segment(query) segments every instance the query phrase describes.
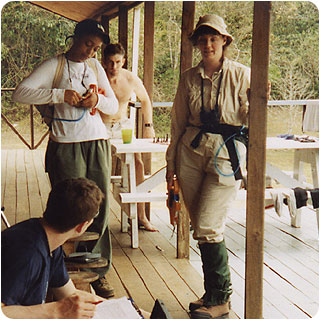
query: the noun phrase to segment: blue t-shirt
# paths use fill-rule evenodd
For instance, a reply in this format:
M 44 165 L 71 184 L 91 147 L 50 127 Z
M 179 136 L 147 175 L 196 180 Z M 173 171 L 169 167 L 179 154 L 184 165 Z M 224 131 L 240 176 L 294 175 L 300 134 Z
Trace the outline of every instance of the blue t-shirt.
M 1 301 L 6 305 L 23 305 L 25 306 L 45 303 L 48 287 L 56 288 L 64 286 L 68 282 L 69 278 L 63 259 L 63 251 L 61 246 L 59 247 L 50 254 L 49 246 L 46 234 L 38 218 L 34 218 L 17 224 L 5 230 L 1 234 Z

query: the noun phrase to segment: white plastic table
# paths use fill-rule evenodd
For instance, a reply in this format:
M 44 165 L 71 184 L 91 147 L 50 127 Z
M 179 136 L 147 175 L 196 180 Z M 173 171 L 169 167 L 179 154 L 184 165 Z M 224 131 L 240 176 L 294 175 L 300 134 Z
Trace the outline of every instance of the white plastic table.
M 157 201 L 165 201 L 168 196 L 164 193 L 149 192 L 160 183 L 165 182 L 165 168 L 163 168 L 137 186 L 136 184 L 135 161 L 134 153 L 165 153 L 169 144 L 153 143 L 153 139 L 135 139 L 129 144 L 123 144 L 122 139 L 112 139 L 110 140 L 113 151 L 121 160 L 121 178 L 120 182 L 115 180 L 113 184 L 113 193 L 115 198 L 121 206 L 121 228 L 122 232 L 126 232 L 128 227 L 128 218 L 131 219 L 131 244 L 132 248 L 138 248 L 138 228 L 137 203 Z

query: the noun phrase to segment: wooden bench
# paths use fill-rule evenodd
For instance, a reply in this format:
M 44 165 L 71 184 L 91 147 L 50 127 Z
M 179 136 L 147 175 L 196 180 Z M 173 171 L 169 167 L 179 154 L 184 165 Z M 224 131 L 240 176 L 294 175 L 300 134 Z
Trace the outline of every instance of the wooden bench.
M 146 177 L 144 181 L 136 187 L 136 192 L 129 192 L 128 187 L 123 187 L 121 183 L 122 183 L 122 176 L 112 176 L 111 180 L 113 187 L 113 195 L 115 199 L 119 204 L 121 208 L 121 232 L 128 232 L 128 219 L 131 219 L 131 244 L 133 248 L 138 248 L 138 233 L 137 212 L 133 208 L 133 204 L 142 203 L 148 203 L 156 201 L 166 201 L 167 197 L 167 194 L 163 192 L 158 192 L 152 191 L 153 188 L 161 183 L 165 182 L 166 167 L 163 167 L 152 175 Z

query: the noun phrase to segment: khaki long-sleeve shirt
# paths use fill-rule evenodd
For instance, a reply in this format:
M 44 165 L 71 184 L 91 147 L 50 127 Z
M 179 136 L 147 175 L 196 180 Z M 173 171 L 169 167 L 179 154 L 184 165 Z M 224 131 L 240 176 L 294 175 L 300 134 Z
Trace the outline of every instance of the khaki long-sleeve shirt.
M 218 101 L 220 117 L 220 123 L 230 124 L 236 126 L 247 125 L 248 103 L 247 90 L 250 86 L 250 68 L 247 67 L 237 62 L 224 58 L 223 64 L 221 70 L 213 75 L 212 80 L 204 74 L 204 68 L 202 61 L 195 67 L 188 70 L 182 74 L 179 84 L 171 113 L 171 141 L 166 154 L 167 166 L 167 170 L 175 171 L 176 150 L 179 142 L 183 143 L 190 148 L 191 143 L 200 130 L 198 127 L 202 125 L 200 120 L 201 102 L 201 78 L 203 78 L 204 92 L 204 107 L 207 112 L 215 108 L 219 77 L 223 68 L 223 74 Z M 200 145 L 193 151 L 203 156 L 210 149 L 214 155 L 216 153 L 223 142 L 222 136 L 217 134 L 205 133 L 201 138 Z M 220 156 L 229 159 L 228 151 L 224 145 L 220 152 Z

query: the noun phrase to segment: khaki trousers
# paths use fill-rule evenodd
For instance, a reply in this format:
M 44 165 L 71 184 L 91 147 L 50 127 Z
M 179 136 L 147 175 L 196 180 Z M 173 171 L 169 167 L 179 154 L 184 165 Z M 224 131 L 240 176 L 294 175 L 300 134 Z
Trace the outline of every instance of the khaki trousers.
M 177 174 L 181 189 L 184 202 L 189 213 L 192 226 L 194 231 L 193 236 L 200 244 L 205 243 L 217 243 L 223 241 L 223 236 L 228 209 L 233 201 L 240 186 L 241 180 L 236 181 L 234 176 L 226 176 L 219 174 L 216 167 L 223 173 L 228 174 L 232 174 L 231 164 L 229 158 L 218 157 L 215 161 L 215 154 L 212 153 L 212 149 L 205 150 L 205 155 L 199 155 L 190 147 L 181 143 L 178 147 L 177 160 Z M 246 147 L 240 142 L 236 141 L 239 156 L 242 169 L 246 158 Z

